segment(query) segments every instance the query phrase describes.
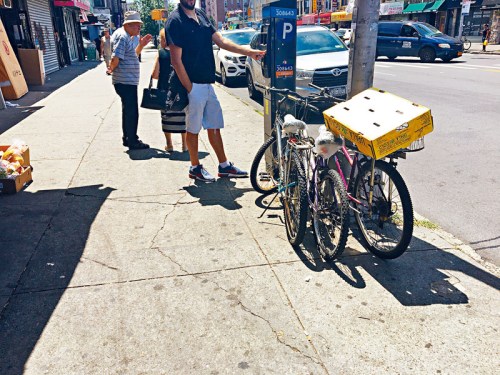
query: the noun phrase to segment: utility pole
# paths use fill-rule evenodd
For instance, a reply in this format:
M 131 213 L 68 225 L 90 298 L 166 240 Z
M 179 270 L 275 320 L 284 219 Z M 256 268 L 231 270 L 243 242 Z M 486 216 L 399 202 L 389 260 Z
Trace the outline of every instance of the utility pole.
M 463 32 L 464 20 L 464 16 L 469 14 L 471 2 L 470 0 L 463 0 L 461 4 L 461 12 L 459 28 L 458 34 L 457 38 L 460 39 L 462 36 Z
M 356 0 L 353 11 L 352 23 L 353 35 L 350 42 L 349 63 L 349 73 L 347 86 L 348 96 L 349 99 L 360 92 L 373 86 L 373 82 L 377 40 L 378 24 L 380 4 L 380 0 Z

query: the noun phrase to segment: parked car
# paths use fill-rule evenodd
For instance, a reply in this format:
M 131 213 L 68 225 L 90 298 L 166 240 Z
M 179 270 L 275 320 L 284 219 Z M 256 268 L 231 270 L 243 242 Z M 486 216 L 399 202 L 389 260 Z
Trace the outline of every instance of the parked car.
M 463 52 L 463 43 L 459 40 L 444 34 L 434 27 L 424 22 L 402 21 L 389 21 L 387 22 L 380 22 L 378 27 L 377 50 L 377 56 L 387 56 L 390 60 L 394 60 L 397 56 L 414 57 L 419 57 L 422 62 L 429 63 L 439 58 L 445 62 L 448 62 L 455 58 L 462 56 Z
M 331 88 L 332 95 L 345 99 L 348 70 L 349 52 L 345 44 L 333 33 L 327 27 L 310 25 L 297 27 L 296 70 L 296 91 L 303 96 L 318 91 L 308 86 L 311 82 L 318 86 Z M 247 80 L 248 91 L 251 98 L 257 98 L 263 90 L 254 85 L 254 81 L 268 87 L 270 81 L 262 75 L 261 62 L 248 58 L 246 62 Z M 258 49 L 261 35 L 259 31 L 252 39 L 250 44 L 252 48 Z
M 223 85 L 229 85 L 234 78 L 246 75 L 245 74 L 245 64 L 246 56 L 228 51 L 220 48 L 214 44 L 213 48 L 216 70 L 216 74 L 220 76 Z M 241 29 L 229 31 L 222 31 L 221 34 L 226 38 L 239 45 L 249 45 L 253 35 L 255 34 L 255 30 L 251 28 L 244 29 Z
M 342 28 L 340 28 L 334 32 L 344 41 L 349 41 L 351 37 L 352 33 L 352 29 Z

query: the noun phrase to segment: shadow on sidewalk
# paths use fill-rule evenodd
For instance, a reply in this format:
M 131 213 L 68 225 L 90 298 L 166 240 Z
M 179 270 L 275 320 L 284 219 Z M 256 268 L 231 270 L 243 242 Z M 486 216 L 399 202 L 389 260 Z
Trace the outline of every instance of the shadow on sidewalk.
M 126 152 L 131 160 L 139 160 L 162 159 L 168 159 L 178 161 L 184 161 L 189 162 L 190 160 L 189 153 L 176 151 L 170 153 L 164 150 L 159 149 L 155 148 L 148 148 L 150 149 L 138 150 L 127 150 Z M 209 154 L 208 152 L 198 151 L 198 156 L 200 160 L 206 158 Z
M 2 248 L 0 255 L 0 300 L 7 303 L 0 312 L 0 374 L 20 374 L 24 372 L 26 363 L 64 294 L 82 257 L 91 227 L 103 204 L 113 189 L 97 185 L 63 190 L 50 190 L 33 193 L 22 192 L 12 196 L 0 196 L 3 214 L 0 218 L 0 228 L 17 228 L 18 234 L 13 230 L 0 232 L 0 244 L 8 244 L 7 248 Z M 16 233 L 20 238 L 16 242 Z
M 218 178 L 214 183 L 208 183 L 195 180 L 193 184 L 182 188 L 186 191 L 194 198 L 199 199 L 199 203 L 203 206 L 220 206 L 228 210 L 236 210 L 243 207 L 235 200 L 245 195 L 243 194 L 249 191 L 253 191 L 253 188 L 236 188 L 236 183 L 234 180 L 223 178 Z
M 421 239 L 414 237 L 406 253 L 394 260 L 386 260 L 378 258 L 369 253 L 362 253 L 350 248 L 346 248 L 342 256 L 338 260 L 325 262 L 320 256 L 312 233 L 308 233 L 302 246 L 295 248 L 295 252 L 308 268 L 316 272 L 333 271 L 348 284 L 356 288 L 365 288 L 366 284 L 358 269 L 362 269 L 368 273 L 400 302 L 403 306 L 422 306 L 438 304 L 452 305 L 457 304 L 466 304 L 470 301 L 465 291 L 460 289 L 460 280 L 446 271 L 459 272 L 464 275 L 475 279 L 495 289 L 500 291 L 500 279 L 486 271 L 466 261 L 450 252 L 451 248 L 445 251 Z
M 101 62 L 96 61 L 75 62 L 71 66 L 67 66 L 58 71 L 47 76 L 45 84 L 41 86 L 30 85 L 28 93 L 18 100 L 10 100 L 9 102 L 20 105 L 17 107 L 9 107 L 4 110 L 0 110 L 0 134 L 14 126 L 44 106 L 34 106 L 34 104 L 45 98 L 55 91 L 69 83 L 79 76 L 97 67 Z

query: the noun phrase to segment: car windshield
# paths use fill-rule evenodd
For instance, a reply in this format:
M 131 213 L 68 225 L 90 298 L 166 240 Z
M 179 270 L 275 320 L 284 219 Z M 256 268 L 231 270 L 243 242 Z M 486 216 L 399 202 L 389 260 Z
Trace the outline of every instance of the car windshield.
M 422 23 L 418 24 L 413 24 L 413 26 L 417 29 L 420 34 L 420 35 L 428 37 L 429 36 L 438 36 L 443 34 L 439 31 L 439 30 L 432 26 L 426 23 Z
M 302 32 L 297 33 L 297 56 L 343 51 L 347 50 L 346 46 L 342 43 L 336 35 L 327 30 L 316 30 L 312 31 Z
M 223 34 L 224 37 L 239 45 L 246 45 L 250 44 L 250 41 L 254 33 L 250 32 L 242 32 L 238 33 L 237 32 L 233 33 L 229 33 Z
M 345 35 L 346 31 L 345 29 L 340 29 L 334 32 L 339 36 L 341 36 L 341 37 Z

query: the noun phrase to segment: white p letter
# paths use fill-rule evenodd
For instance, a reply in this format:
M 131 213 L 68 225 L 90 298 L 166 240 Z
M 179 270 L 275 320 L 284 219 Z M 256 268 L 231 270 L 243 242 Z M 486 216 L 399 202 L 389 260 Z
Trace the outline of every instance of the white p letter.
M 294 26 L 290 23 L 286 22 L 284 24 L 283 31 L 283 35 L 282 39 L 285 40 L 286 38 L 286 34 L 290 33 L 292 31 L 293 27 Z

